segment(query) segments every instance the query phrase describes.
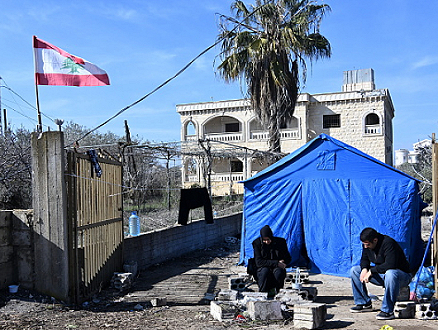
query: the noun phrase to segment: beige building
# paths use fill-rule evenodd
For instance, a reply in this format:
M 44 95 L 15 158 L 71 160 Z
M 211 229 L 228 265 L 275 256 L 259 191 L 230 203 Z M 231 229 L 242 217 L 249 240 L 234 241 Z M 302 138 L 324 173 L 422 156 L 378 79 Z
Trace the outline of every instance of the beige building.
M 248 99 L 182 104 L 175 106 L 181 117 L 182 158 L 182 178 L 185 189 L 194 185 L 211 186 L 212 195 L 240 194 L 243 192 L 243 185 L 237 182 L 250 177 L 270 164 L 272 158 L 264 151 L 268 150 L 268 132 L 262 126 L 252 110 Z M 373 69 L 364 69 L 344 72 L 344 82 L 341 92 L 314 94 L 303 93 L 299 95 L 293 118 L 281 131 L 281 149 L 283 153 L 290 153 L 320 134 L 324 133 L 352 146 L 392 166 L 393 144 L 392 120 L 394 116 L 394 109 L 388 89 L 375 89 Z

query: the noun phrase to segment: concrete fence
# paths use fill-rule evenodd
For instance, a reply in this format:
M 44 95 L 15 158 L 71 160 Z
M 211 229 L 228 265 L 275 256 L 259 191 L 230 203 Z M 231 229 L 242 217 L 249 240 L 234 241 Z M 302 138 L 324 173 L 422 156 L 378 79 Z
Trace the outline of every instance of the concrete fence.
M 204 221 L 195 221 L 185 226 L 177 226 L 158 230 L 142 234 L 138 236 L 125 239 L 124 244 L 124 257 L 125 263 L 129 263 L 133 261 L 137 262 L 138 269 L 143 270 L 150 266 L 172 258 L 175 258 L 199 249 L 204 249 L 223 242 L 227 236 L 240 237 L 242 213 L 231 215 L 231 216 L 215 219 L 213 224 L 208 224 Z
M 34 289 L 35 273 L 35 260 L 33 246 L 34 235 L 32 230 L 33 210 L 10 210 L 0 211 L 0 289 L 5 288 L 9 285 L 14 284 L 19 284 L 21 288 L 30 289 Z
M 192 222 L 185 226 L 178 226 L 161 229 L 124 239 L 124 263 L 137 262 L 138 269 L 143 270 L 155 264 L 184 255 L 196 250 L 211 247 L 224 241 L 226 237 L 240 237 L 242 213 L 215 219 L 213 224 L 207 224 L 202 220 Z M 47 278 L 39 278 L 41 273 L 37 272 L 36 264 L 41 261 L 35 255 L 36 232 L 34 230 L 34 221 L 33 210 L 8 210 L 0 212 L 0 290 L 12 284 L 19 284 L 21 288 L 39 291 L 37 284 L 41 281 L 47 280 Z

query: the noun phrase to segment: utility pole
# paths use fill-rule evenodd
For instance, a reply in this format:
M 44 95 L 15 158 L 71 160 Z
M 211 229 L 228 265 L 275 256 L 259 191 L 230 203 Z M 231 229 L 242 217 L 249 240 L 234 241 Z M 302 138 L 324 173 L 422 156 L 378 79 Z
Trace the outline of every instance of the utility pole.
M 432 192 L 433 192 L 432 196 L 433 204 L 432 202 L 433 208 L 433 219 L 436 219 L 437 214 L 438 200 L 438 146 L 437 142 L 435 138 L 435 132 L 432 135 Z M 432 265 L 436 268 L 438 264 L 438 231 L 436 226 L 433 233 L 432 248 L 431 253 Z M 437 284 L 438 279 L 438 275 L 435 270 L 434 280 L 435 278 L 435 297 L 437 297 L 438 283 Z
M 7 121 L 6 108 L 3 109 L 3 113 L 4 129 L 4 133 L 6 136 L 7 130 Z

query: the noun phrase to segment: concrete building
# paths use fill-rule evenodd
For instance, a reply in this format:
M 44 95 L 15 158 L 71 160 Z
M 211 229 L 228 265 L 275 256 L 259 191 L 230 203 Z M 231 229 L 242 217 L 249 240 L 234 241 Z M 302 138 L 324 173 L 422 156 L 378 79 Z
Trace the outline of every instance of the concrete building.
M 420 149 L 431 146 L 431 140 L 427 139 L 420 141 L 413 144 L 413 150 L 401 149 L 395 151 L 395 165 L 396 167 L 401 165 L 405 163 L 413 164 L 417 164 L 419 161 Z
M 268 131 L 264 129 L 253 111 L 249 99 L 183 104 L 175 106 L 181 118 L 181 134 L 183 157 L 182 175 L 184 188 L 195 185 L 212 186 L 212 195 L 239 194 L 243 192 L 243 186 L 237 182 L 248 178 L 269 165 L 271 160 L 261 152 L 268 150 Z M 393 144 L 392 120 L 394 116 L 394 107 L 388 89 L 375 89 L 373 69 L 365 69 L 344 72 L 344 81 L 341 92 L 315 94 L 303 93 L 299 95 L 292 120 L 281 131 L 281 149 L 283 153 L 290 153 L 318 135 L 324 133 L 353 146 L 370 155 L 392 166 Z

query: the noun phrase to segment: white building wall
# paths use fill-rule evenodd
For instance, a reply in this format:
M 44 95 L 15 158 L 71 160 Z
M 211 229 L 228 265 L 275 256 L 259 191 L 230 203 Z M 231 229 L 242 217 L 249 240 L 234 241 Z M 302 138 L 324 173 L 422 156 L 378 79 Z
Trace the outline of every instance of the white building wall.
M 324 133 L 352 146 L 390 165 L 393 165 L 393 145 L 392 120 L 394 116 L 394 110 L 389 92 L 387 89 L 374 90 L 374 74 L 369 85 L 343 85 L 343 92 L 316 94 L 300 94 L 297 103 L 294 114 L 299 127 L 282 130 L 281 150 L 285 153 L 292 152 L 320 134 Z M 218 132 L 213 137 L 236 146 L 241 146 L 253 150 L 267 151 L 269 147 L 268 134 L 258 128 L 256 134 L 251 134 L 251 121 L 256 117 L 248 100 L 242 99 L 177 105 L 177 110 L 181 117 L 181 140 L 186 141 L 212 138 L 211 132 Z M 243 174 L 234 173 L 232 181 L 239 177 L 246 179 L 268 165 L 266 161 L 261 168 L 250 156 L 241 159 L 244 164 Z M 340 127 L 323 128 L 323 119 L 324 115 L 340 115 Z M 225 132 L 221 125 L 225 122 L 240 122 L 240 132 Z M 228 173 L 229 163 L 223 160 L 216 161 L 215 177 L 219 178 L 221 169 Z M 366 117 L 370 114 L 376 114 L 379 119 L 378 125 L 366 125 Z M 196 136 L 186 134 L 186 126 L 191 120 L 196 128 Z M 241 185 L 233 181 L 227 189 L 241 192 Z M 223 184 L 212 182 L 212 186 L 223 186 Z M 194 144 L 194 148 L 199 150 L 199 146 Z M 224 144 L 223 148 L 233 148 Z M 206 175 L 198 174 L 198 178 Z M 354 90 L 360 86 L 361 90 Z M 255 135 L 259 139 L 252 139 Z

